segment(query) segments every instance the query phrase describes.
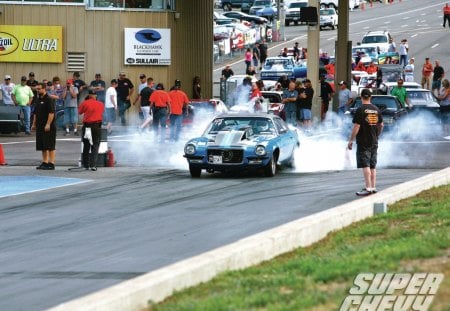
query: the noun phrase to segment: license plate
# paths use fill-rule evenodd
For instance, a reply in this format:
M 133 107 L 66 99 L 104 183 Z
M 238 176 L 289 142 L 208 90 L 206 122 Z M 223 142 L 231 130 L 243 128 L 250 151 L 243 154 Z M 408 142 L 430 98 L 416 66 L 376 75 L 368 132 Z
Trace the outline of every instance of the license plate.
M 209 157 L 209 162 L 213 164 L 222 164 L 222 156 L 217 155 L 213 155 Z
M 300 18 L 297 17 L 294 17 L 293 20 L 296 21 Z

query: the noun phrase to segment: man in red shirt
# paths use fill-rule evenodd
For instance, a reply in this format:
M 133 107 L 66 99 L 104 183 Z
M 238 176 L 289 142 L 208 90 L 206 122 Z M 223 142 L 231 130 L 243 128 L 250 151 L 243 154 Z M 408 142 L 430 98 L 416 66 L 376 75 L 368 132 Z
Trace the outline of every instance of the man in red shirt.
M 149 100 L 150 102 L 150 106 L 152 110 L 153 114 L 153 129 L 155 133 L 155 140 L 158 135 L 158 127 L 160 127 L 160 138 L 159 140 L 162 144 L 165 140 L 166 126 L 167 116 L 170 115 L 170 98 L 168 94 L 164 89 L 163 83 L 158 83 L 155 90 L 151 95 Z
M 426 83 L 426 89 L 430 90 L 431 80 L 431 74 L 432 74 L 434 69 L 432 64 L 430 63 L 430 59 L 427 57 L 425 60 L 425 62 L 422 67 L 422 74 L 421 85 L 423 89 Z
M 443 8 L 443 25 L 444 29 L 447 21 L 450 28 L 450 7 L 448 3 L 446 3 L 446 4 Z
M 96 95 L 94 90 L 89 90 L 88 99 L 82 102 L 78 109 L 79 115 L 84 114 L 83 119 L 82 138 L 83 146 L 82 161 L 84 168 L 88 170 L 97 171 L 96 165 L 98 156 L 98 151 L 100 143 L 101 133 L 102 117 L 104 109 L 104 106 L 102 102 L 96 100 Z
M 170 141 L 178 141 L 181 130 L 182 123 L 183 117 L 183 108 L 185 108 L 186 114 L 188 113 L 187 106 L 189 102 L 188 98 L 185 92 L 181 90 L 181 80 L 175 80 L 175 84 L 173 89 L 169 92 L 170 102 L 170 136 Z

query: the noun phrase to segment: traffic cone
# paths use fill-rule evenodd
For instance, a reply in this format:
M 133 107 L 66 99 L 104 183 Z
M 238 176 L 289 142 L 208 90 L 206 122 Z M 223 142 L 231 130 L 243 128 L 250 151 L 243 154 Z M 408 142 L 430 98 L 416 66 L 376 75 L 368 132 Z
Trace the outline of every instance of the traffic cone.
M 2 145 L 0 143 L 0 165 L 7 165 L 7 162 L 5 161 L 3 149 Z

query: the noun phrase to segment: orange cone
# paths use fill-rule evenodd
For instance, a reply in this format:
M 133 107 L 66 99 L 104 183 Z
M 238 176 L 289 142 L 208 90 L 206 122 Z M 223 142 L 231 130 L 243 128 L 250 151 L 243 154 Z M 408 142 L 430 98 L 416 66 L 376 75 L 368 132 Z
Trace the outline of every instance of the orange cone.
M 3 149 L 2 145 L 0 143 L 0 165 L 7 165 L 6 161 L 5 161 Z

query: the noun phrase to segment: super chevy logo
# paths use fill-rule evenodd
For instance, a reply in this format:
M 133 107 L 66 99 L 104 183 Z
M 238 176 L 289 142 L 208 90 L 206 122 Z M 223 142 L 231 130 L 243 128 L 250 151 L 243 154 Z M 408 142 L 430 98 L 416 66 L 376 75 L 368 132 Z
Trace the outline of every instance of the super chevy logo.
M 441 283 L 444 278 L 443 273 L 416 273 L 412 274 L 406 273 L 397 274 L 389 273 L 360 273 L 354 280 L 353 285 L 349 291 L 349 296 L 346 297 L 339 310 L 342 311 L 349 311 L 364 310 L 368 311 L 389 310 L 397 311 L 404 310 L 428 310 Z
M 17 38 L 15 37 L 11 34 L 3 32 L 0 32 L 0 55 L 5 55 L 9 54 L 13 52 L 18 48 L 19 44 Z

